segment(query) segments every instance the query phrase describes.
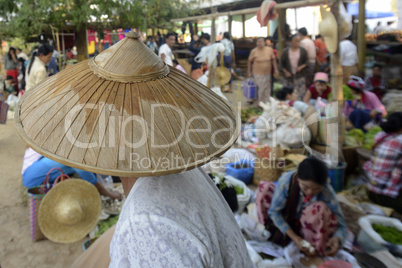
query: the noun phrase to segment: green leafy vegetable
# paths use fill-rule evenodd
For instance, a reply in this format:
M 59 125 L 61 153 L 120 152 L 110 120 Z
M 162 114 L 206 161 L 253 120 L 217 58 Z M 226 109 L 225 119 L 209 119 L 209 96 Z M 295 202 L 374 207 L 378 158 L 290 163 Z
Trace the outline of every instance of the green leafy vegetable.
M 117 215 L 115 216 L 110 217 L 106 220 L 101 221 L 98 223 L 98 227 L 99 229 L 95 234 L 95 236 L 98 237 L 102 235 L 104 233 L 111 227 L 115 224 L 116 224 L 119 218 L 119 215 Z
M 399 230 L 393 227 L 384 226 L 379 224 L 372 224 L 373 229 L 381 236 L 384 240 L 393 244 L 402 245 L 402 231 Z
M 244 188 L 240 186 L 236 185 L 235 184 L 234 188 L 236 192 L 237 195 L 242 195 L 244 192 Z

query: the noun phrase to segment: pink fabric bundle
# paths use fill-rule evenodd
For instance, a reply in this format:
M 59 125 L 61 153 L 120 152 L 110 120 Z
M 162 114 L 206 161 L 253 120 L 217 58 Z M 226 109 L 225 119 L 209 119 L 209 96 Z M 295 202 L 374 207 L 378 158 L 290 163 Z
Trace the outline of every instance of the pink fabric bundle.
M 303 211 L 300 219 L 301 225 L 301 236 L 306 240 L 312 244 L 320 255 L 324 255 L 327 242 L 332 235 L 335 231 L 337 227 L 337 220 L 332 212 L 324 202 L 320 201 L 319 202 L 315 202 L 306 207 Z
M 258 219 L 261 224 L 265 225 L 265 223 L 268 218 L 268 211 L 271 204 L 272 198 L 276 187 L 274 183 L 266 181 L 261 181 L 258 188 L 258 191 L 256 200 L 256 204 Z

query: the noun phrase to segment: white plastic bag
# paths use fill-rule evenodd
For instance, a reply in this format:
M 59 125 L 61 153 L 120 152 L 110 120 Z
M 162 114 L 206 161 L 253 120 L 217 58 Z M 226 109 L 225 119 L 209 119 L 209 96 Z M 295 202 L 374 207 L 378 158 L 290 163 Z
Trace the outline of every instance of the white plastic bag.
M 390 227 L 393 227 L 400 231 L 402 231 L 402 225 L 401 221 L 395 218 L 391 218 L 382 216 L 374 215 L 369 215 L 367 216 L 361 217 L 359 220 L 359 224 L 362 230 L 375 242 L 381 245 L 391 244 L 390 243 L 386 241 L 373 229 L 372 224 L 377 224 Z
M 299 148 L 309 144 L 311 139 L 311 135 L 310 130 L 306 127 L 304 127 L 304 119 L 298 115 L 289 120 L 289 122 L 282 125 L 276 130 L 276 138 L 279 144 L 283 145 L 290 148 Z
M 341 24 L 340 25 L 341 36 L 342 38 L 346 38 L 350 36 L 352 31 L 352 16 L 349 14 L 347 12 L 343 4 L 341 2 L 339 5 L 339 12 Z
M 19 100 L 17 96 L 10 94 L 7 99 L 6 102 L 9 106 L 9 109 L 12 111 L 14 111 L 17 105 L 18 101 Z

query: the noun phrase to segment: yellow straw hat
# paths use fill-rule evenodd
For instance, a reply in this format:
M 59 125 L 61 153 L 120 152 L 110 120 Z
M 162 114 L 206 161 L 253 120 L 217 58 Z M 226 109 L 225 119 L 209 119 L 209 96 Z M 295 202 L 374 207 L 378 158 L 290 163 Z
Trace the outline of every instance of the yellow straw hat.
M 216 68 L 214 72 L 214 85 L 217 86 L 222 86 L 228 84 L 231 78 L 231 74 L 229 69 L 225 67 L 221 66 L 220 66 Z
M 40 229 L 45 236 L 51 241 L 59 243 L 72 243 L 80 240 L 86 236 L 96 225 L 101 212 L 101 201 L 100 196 L 96 188 L 88 182 L 80 179 L 69 179 L 59 183 L 46 194 L 41 203 L 39 208 L 38 219 Z
M 129 177 L 152 176 L 176 173 L 200 166 L 227 151 L 236 140 L 240 130 L 239 117 L 228 103 L 202 84 L 190 78 L 182 72 L 168 66 L 140 40 L 138 33 L 130 32 L 123 40 L 91 59 L 77 64 L 50 77 L 27 92 L 19 103 L 16 112 L 16 123 L 19 134 L 32 149 L 49 158 L 69 166 L 101 174 Z
M 338 43 L 338 28 L 336 20 L 333 14 L 321 5 L 320 9 L 322 20 L 319 24 L 319 30 L 320 34 L 324 37 L 324 40 L 326 44 L 328 52 L 333 53 L 335 53 L 337 49 Z

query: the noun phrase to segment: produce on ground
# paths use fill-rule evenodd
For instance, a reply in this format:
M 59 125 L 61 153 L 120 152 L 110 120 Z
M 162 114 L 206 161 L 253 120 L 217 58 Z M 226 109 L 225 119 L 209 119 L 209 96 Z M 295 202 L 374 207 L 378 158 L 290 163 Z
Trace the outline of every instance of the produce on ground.
M 241 121 L 244 123 L 248 122 L 250 118 L 257 116 L 260 116 L 262 114 L 262 110 L 256 107 L 252 107 L 245 109 L 241 109 Z
M 98 224 L 98 228 L 99 228 L 95 235 L 98 237 L 102 235 L 104 233 L 111 227 L 115 224 L 116 224 L 119 218 L 119 215 L 114 216 L 110 217 L 106 220 L 100 221 Z
M 378 224 L 372 224 L 373 229 L 381 236 L 384 240 L 393 244 L 402 245 L 402 231 L 399 230 L 394 227 L 385 226 Z
M 371 150 L 375 143 L 375 137 L 377 134 L 378 133 L 382 131 L 381 127 L 377 126 L 376 126 L 371 129 L 365 134 L 364 144 L 362 147 L 366 149 Z

